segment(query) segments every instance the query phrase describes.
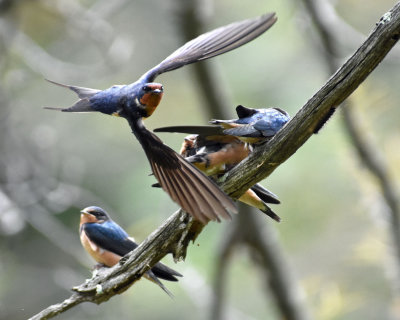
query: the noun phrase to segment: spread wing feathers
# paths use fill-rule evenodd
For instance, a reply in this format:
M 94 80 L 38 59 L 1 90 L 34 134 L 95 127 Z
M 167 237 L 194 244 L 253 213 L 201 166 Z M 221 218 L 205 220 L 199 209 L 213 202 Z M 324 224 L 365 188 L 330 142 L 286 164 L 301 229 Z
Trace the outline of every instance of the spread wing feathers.
M 232 201 L 220 190 L 218 186 L 198 170 L 177 154 L 175 159 L 180 163 L 180 168 L 176 169 L 167 168 L 152 158 L 150 161 L 154 174 L 161 186 L 171 197 L 175 201 L 187 212 L 191 214 L 198 220 L 205 224 L 210 220 L 215 220 L 220 221 L 220 217 L 226 219 L 230 218 L 229 212 L 236 212 L 236 209 Z
M 255 184 L 255 185 L 251 187 L 251 190 L 255 192 L 258 197 L 262 200 L 267 203 L 278 204 L 280 204 L 280 201 L 276 195 L 259 184 Z
M 108 221 L 101 224 L 86 223 L 82 226 L 87 235 L 89 239 L 99 247 L 112 252 L 121 256 L 121 257 L 133 250 L 138 246 L 136 243 L 129 239 L 128 234 L 121 228 L 117 224 L 112 224 Z
M 275 13 L 269 13 L 259 17 L 236 22 L 230 24 L 216 29 L 201 35 L 185 44 L 170 55 L 159 64 L 143 75 L 141 79 L 152 83 L 157 76 L 165 72 L 173 70 L 194 62 L 207 59 L 227 52 L 247 43 L 260 35 L 270 28 L 276 21 Z
M 219 126 L 209 126 L 205 125 L 207 126 L 172 126 L 157 128 L 152 131 L 157 132 L 171 132 L 178 133 L 197 134 L 206 136 L 215 135 L 224 135 L 223 131 L 224 129 Z
M 215 220 L 220 221 L 220 218 L 230 219 L 230 212 L 236 213 L 237 209 L 230 198 L 211 180 L 196 168 L 183 159 L 180 155 L 170 148 L 162 143 L 160 139 L 152 133 L 143 127 L 140 131 L 139 135 L 136 129 L 137 136 L 145 151 L 152 168 L 153 173 L 163 189 L 168 193 L 171 198 L 181 206 L 183 210 L 191 214 L 198 220 L 205 224 L 210 220 Z
M 90 100 L 89 100 L 92 96 L 101 91 L 101 90 L 94 89 L 76 86 L 66 85 L 59 83 L 46 79 L 49 82 L 62 87 L 67 88 L 73 91 L 77 94 L 80 99 L 75 104 L 70 107 L 66 108 L 48 107 L 43 107 L 46 109 L 63 111 L 64 112 L 77 112 L 81 113 L 86 112 L 94 112 L 95 110 L 91 108 Z

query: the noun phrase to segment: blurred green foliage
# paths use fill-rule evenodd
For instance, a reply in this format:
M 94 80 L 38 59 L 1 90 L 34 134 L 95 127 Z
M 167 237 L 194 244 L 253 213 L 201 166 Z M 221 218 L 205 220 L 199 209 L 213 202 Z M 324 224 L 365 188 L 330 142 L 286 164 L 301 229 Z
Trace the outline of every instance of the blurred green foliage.
M 24 319 L 69 296 L 71 287 L 90 277 L 93 263 L 85 254 L 79 244 L 78 231 L 79 210 L 88 205 L 101 205 L 140 242 L 178 207 L 162 191 L 149 187 L 154 181 L 145 156 L 124 120 L 100 115 L 65 114 L 44 110 L 41 106 L 68 106 L 76 100 L 74 94 L 49 84 L 43 78 L 94 88 L 106 88 L 115 83 L 130 83 L 182 44 L 176 24 L 179 1 L 114 1 L 19 0 L 11 2 L 0 11 L 0 184 L 0 319 Z M 292 158 L 278 168 L 263 184 L 280 196 L 282 204 L 275 208 L 284 221 L 279 225 L 265 218 L 265 223 L 273 224 L 306 295 L 306 301 L 316 319 L 389 319 L 391 312 L 391 283 L 385 206 L 376 183 L 364 169 L 347 138 L 339 111 L 317 136 L 312 137 Z M 305 11 L 297 1 L 253 1 L 222 0 L 203 2 L 209 21 L 208 29 L 269 11 L 276 11 L 279 19 L 273 28 L 254 42 L 209 62 L 220 72 L 232 97 L 232 118 L 237 104 L 255 107 L 279 106 L 293 115 L 329 77 L 313 41 L 316 37 Z M 165 283 L 176 297 L 172 300 L 149 281 L 141 280 L 126 292 L 99 306 L 83 304 L 61 315 L 57 319 L 187 319 L 207 319 L 216 250 L 227 222 L 210 224 L 190 248 L 185 262 L 174 265 L 170 256 L 163 261 L 186 276 L 178 284 Z M 400 69 L 398 47 L 350 98 L 365 133 L 383 154 L 392 178 L 397 182 L 400 175 L 399 129 Z M 264 275 L 251 264 L 244 250 L 237 253 L 230 270 L 227 307 L 232 313 L 230 319 L 269 319 L 277 316 L 273 298 L 264 296 Z M 145 123 L 150 128 L 181 124 L 205 124 L 208 120 L 189 67 L 160 76 L 158 80 L 164 84 L 166 96 L 154 116 Z M 361 34 L 367 35 L 382 15 L 393 5 L 393 1 L 336 0 L 337 15 Z M 164 142 L 176 149 L 181 145 L 182 135 L 161 135 Z M 360 44 L 362 37 L 348 40 L 348 55 Z

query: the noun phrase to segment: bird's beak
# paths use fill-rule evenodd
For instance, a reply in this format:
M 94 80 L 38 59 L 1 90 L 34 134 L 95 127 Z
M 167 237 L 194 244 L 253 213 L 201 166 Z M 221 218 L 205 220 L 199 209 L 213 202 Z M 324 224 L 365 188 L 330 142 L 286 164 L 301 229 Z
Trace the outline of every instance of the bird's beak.
M 88 223 L 94 222 L 98 222 L 98 219 L 92 214 L 88 211 L 87 212 L 86 208 L 82 210 L 81 211 L 81 222 L 86 222 L 84 223 L 90 222 Z

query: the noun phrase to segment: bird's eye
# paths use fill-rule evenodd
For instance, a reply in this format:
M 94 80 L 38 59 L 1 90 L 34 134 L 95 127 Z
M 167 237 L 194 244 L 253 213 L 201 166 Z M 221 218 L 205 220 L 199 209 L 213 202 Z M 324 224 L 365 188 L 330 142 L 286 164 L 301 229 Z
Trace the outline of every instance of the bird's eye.
M 142 89 L 143 91 L 148 92 L 152 90 L 152 88 L 151 87 L 146 85 L 147 86 L 143 86 Z

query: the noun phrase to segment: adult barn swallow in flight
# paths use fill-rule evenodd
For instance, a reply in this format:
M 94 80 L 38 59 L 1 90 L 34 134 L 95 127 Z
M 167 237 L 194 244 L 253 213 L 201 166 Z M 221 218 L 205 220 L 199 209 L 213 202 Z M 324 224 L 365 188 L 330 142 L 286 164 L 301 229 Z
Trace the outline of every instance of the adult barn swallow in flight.
M 187 162 L 188 161 L 213 179 L 217 179 L 235 166 L 241 161 L 248 156 L 252 149 L 250 145 L 240 140 L 235 136 L 225 135 L 219 127 L 204 126 L 182 127 L 168 127 L 155 129 L 156 132 L 179 132 L 183 130 L 178 128 L 186 128 L 186 131 L 201 131 L 203 134 L 193 134 L 184 138 L 180 152 Z M 269 191 L 259 184 L 256 184 L 244 193 L 238 200 L 258 209 L 266 214 L 276 221 L 280 222 L 280 217 L 270 209 L 267 203 L 279 204 L 280 202 L 276 195 Z
M 185 65 L 216 56 L 234 49 L 254 39 L 270 28 L 276 21 L 275 12 L 255 18 L 236 22 L 201 35 L 185 44 L 174 52 L 160 63 L 148 71 L 135 82 L 128 85 L 117 85 L 103 91 L 94 89 L 58 84 L 75 92 L 80 99 L 72 106 L 68 108 L 48 108 L 69 112 L 100 112 L 110 115 L 115 115 L 126 118 L 133 132 L 141 144 L 151 165 L 153 173 L 163 189 L 181 206 L 183 210 L 193 215 L 194 218 L 205 224 L 210 220 L 220 221 L 220 217 L 230 219 L 230 212 L 237 212 L 233 202 L 219 189 L 217 185 L 183 159 L 144 126 L 143 119 L 151 116 L 161 100 L 163 93 L 163 88 L 161 84 L 153 82 L 157 76 L 163 73 L 177 69 Z
M 121 258 L 128 253 L 133 250 L 138 246 L 130 236 L 116 223 L 112 220 L 106 211 L 99 207 L 91 206 L 81 210 L 80 227 L 80 239 L 83 246 L 88 253 L 100 264 L 109 267 L 111 267 L 118 263 Z M 170 281 L 178 281 L 177 276 L 181 277 L 181 274 L 159 262 L 144 274 L 146 278 L 160 286 L 168 295 L 173 296 L 162 283 L 159 278 Z

